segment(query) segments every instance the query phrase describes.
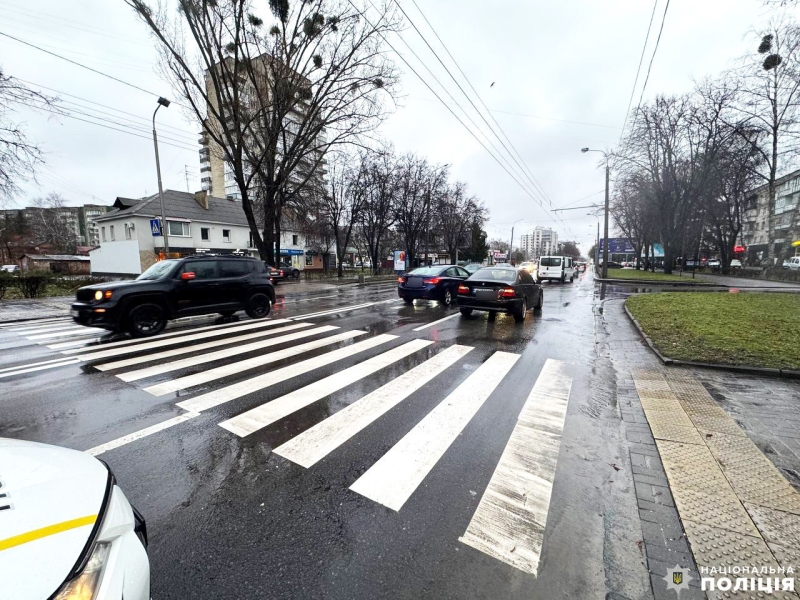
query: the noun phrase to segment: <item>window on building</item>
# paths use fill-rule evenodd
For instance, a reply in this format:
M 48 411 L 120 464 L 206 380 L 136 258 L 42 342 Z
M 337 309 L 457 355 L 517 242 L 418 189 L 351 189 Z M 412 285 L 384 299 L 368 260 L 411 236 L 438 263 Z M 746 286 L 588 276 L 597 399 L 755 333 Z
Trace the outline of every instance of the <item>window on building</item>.
M 292 237 L 292 245 L 296 246 L 299 245 L 299 238 L 300 236 L 296 234 L 293 234 Z
M 186 222 L 170 221 L 168 219 L 168 236 L 185 237 L 190 237 L 190 224 Z
M 209 241 L 210 239 L 210 228 L 201 228 L 201 240 L 204 241 Z
M 132 239 L 133 225 L 133 224 L 126 223 L 124 227 L 125 227 L 125 239 L 128 240 Z
M 223 241 L 226 242 L 231 242 L 231 231 L 228 229 L 223 229 L 222 232 Z
M 104 243 L 106 240 L 106 229 L 107 228 L 103 227 L 101 229 L 101 238 Z
M 115 236 L 114 225 L 110 226 L 110 241 L 115 241 Z

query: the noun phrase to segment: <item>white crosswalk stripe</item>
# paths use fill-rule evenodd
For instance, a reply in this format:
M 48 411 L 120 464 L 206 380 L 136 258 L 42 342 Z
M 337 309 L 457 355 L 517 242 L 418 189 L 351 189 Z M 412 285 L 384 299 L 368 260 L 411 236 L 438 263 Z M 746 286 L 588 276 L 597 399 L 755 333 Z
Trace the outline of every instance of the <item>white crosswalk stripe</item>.
M 221 423 L 220 426 L 241 437 L 249 435 L 309 405 L 422 349 L 433 343 L 427 340 L 413 340 L 401 346 L 394 348 L 344 370 L 322 379 L 279 398 L 277 398 Z
M 206 330 L 199 328 L 181 332 L 180 336 L 164 340 L 148 341 L 141 343 L 105 349 L 115 345 L 115 343 L 101 345 L 94 349 L 88 349 L 79 353 L 81 360 L 89 361 L 153 349 L 182 344 L 203 339 L 223 336 L 235 332 L 271 327 L 279 324 L 288 323 L 287 319 L 278 319 L 276 320 L 266 320 L 250 321 L 232 328 Z M 146 340 L 153 340 L 158 336 L 154 336 Z M 64 354 L 74 354 L 74 352 L 64 352 Z
M 76 327 L 68 329 L 33 335 L 25 335 L 26 338 L 33 341 L 48 340 L 55 338 L 70 337 L 95 336 L 97 332 L 95 329 L 84 327 Z
M 453 345 L 343 409 L 275 449 L 275 453 L 305 467 L 309 468 L 436 377 L 473 349 L 469 346 Z
M 523 571 L 533 574 L 537 574 L 564 424 L 572 382 L 562 361 L 548 359 L 538 377 L 524 405 L 497 467 L 465 532 L 460 541 Z
M 30 335 L 55 331 L 73 330 L 79 328 L 72 322 L 66 322 L 59 324 L 49 324 L 29 327 L 18 329 L 13 329 L 7 330 L 10 332 L 16 333 L 20 335 Z
M 398 337 L 390 334 L 382 334 L 304 361 L 299 362 L 207 393 L 179 403 L 178 406 L 190 411 L 200 412 L 273 385 L 287 379 L 311 372 L 323 366 L 331 364 L 393 340 Z
M 353 484 L 350 489 L 398 512 L 413 493 L 517 361 L 520 355 L 498 351 L 482 364 L 461 384 Z
M 339 329 L 335 326 L 322 326 L 293 333 L 289 333 L 273 338 L 237 347 L 186 358 L 146 368 L 119 374 L 118 378 L 129 382 L 180 369 L 225 359 L 238 355 L 279 345 L 305 338 L 323 334 Z M 291 326 L 284 329 L 292 329 Z
M 50 349 L 57 350 L 63 350 L 68 348 L 83 347 L 87 346 L 96 342 L 103 336 L 108 334 L 110 332 L 101 331 L 94 337 L 88 337 L 75 341 L 63 342 L 46 346 Z
M 285 338 L 282 334 L 313 326 L 311 323 L 299 323 L 278 327 L 234 337 L 220 339 L 209 342 L 184 346 L 156 353 L 152 353 L 92 366 L 101 371 L 106 371 L 158 360 L 209 349 L 238 344 L 245 341 L 279 335 L 282 341 L 291 341 L 297 337 Z M 204 354 L 203 357 L 208 357 L 208 361 L 223 357 L 232 356 L 261 348 L 278 344 L 282 342 L 271 340 L 263 343 L 267 345 L 250 344 L 228 348 L 219 352 Z M 157 367 L 163 367 L 174 363 L 163 363 Z M 159 372 L 166 372 L 173 369 L 168 368 Z M 193 364 L 199 364 L 206 361 L 202 360 Z M 131 381 L 134 379 L 122 378 L 126 381 Z
M 38 319 L 33 320 L 7 323 L 0 326 L 4 330 L 14 332 L 43 326 L 63 323 L 68 324 L 75 324 L 71 317 L 64 317 L 62 318 Z
M 55 368 L 77 363 L 80 361 L 76 358 L 66 358 L 62 357 L 59 362 L 49 362 L 46 364 L 39 364 L 36 366 L 27 365 L 16 370 L 9 370 L 0 373 L 0 378 L 9 377 L 34 372 Z

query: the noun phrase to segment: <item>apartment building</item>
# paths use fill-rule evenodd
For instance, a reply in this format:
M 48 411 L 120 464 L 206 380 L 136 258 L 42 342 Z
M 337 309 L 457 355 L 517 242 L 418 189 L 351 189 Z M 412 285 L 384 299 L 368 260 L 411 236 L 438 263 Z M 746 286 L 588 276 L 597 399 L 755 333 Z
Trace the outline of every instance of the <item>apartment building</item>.
M 770 207 L 768 186 L 764 185 L 752 191 L 755 201 L 753 207 L 745 213 L 743 226 L 739 241 L 746 249 L 746 261 L 751 264 L 758 264 L 766 258 L 770 244 L 772 244 L 772 255 L 776 261 L 788 245 L 792 246 L 791 253 L 800 254 L 800 180 L 800 169 L 779 178 L 776 182 L 776 191 L 774 207 Z
M 539 226 L 536 226 L 530 233 L 521 235 L 520 248 L 527 253 L 531 260 L 536 260 L 539 256 L 543 256 L 557 254 L 559 250 L 558 241 L 558 235 L 555 230 Z

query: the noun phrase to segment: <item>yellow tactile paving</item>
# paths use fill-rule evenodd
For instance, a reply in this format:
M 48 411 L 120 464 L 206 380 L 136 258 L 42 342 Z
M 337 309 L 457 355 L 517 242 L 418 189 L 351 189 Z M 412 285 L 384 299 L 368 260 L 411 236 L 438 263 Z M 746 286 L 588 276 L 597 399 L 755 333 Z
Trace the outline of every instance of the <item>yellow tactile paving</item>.
M 674 498 L 697 564 L 709 567 L 742 566 L 793 567 L 796 571 L 800 561 L 800 495 L 750 439 L 731 416 L 722 409 L 701 383 L 687 372 L 670 371 L 666 376 L 653 369 L 636 369 L 631 373 L 658 448 Z M 768 598 L 761 592 L 717 592 L 714 598 Z M 798 599 L 798 595 L 780 592 L 767 597 Z

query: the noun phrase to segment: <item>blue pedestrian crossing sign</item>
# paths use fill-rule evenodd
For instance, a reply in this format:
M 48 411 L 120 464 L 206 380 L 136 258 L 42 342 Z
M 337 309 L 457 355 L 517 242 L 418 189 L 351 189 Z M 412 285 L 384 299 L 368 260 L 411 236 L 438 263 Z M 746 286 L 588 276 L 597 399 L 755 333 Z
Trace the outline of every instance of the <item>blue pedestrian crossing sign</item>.
M 159 219 L 151 219 L 150 222 L 151 232 L 154 237 L 162 235 Z

